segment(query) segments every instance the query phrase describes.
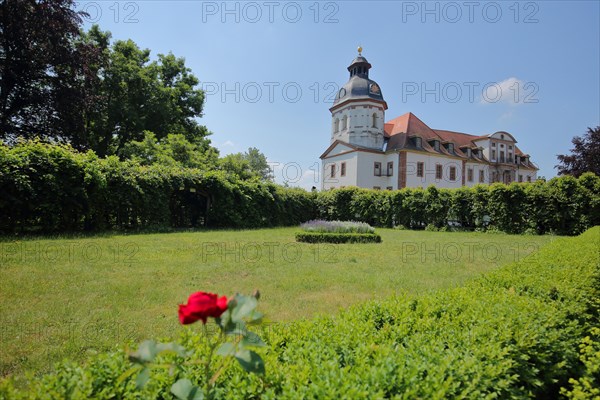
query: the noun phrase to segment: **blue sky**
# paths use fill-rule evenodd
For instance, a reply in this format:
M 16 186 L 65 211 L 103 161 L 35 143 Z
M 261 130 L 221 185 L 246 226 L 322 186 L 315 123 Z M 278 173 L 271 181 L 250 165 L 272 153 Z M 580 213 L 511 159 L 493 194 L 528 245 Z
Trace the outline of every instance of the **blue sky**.
M 245 2 L 197 1 L 88 1 L 78 3 L 77 9 L 89 11 L 88 26 L 93 22 L 112 32 L 114 39 L 132 39 L 142 47 L 151 49 L 153 55 L 170 52 L 184 58 L 207 92 L 204 116 L 200 121 L 212 131 L 211 141 L 224 154 L 258 147 L 275 165 L 276 181 L 307 188 L 318 185 L 319 156 L 329 145 L 331 123 L 329 109 L 336 89 L 348 80 L 347 66 L 357 54 L 356 47 L 362 45 L 364 55 L 372 65 L 370 77 L 379 83 L 388 106 L 386 121 L 411 111 L 432 128 L 451 130 L 480 135 L 502 130 L 512 133 L 523 151 L 530 154 L 540 168 L 539 174 L 548 178 L 555 176 L 556 154 L 566 153 L 571 147 L 570 138 L 600 124 L 600 1 L 594 1 L 459 1 L 455 2 L 389 1 L 267 1 Z

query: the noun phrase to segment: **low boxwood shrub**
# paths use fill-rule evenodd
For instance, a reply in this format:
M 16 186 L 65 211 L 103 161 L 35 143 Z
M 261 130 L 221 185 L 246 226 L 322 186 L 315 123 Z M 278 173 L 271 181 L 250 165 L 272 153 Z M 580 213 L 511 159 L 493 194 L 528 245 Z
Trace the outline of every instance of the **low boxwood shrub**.
M 561 394 L 573 398 L 588 398 L 597 394 L 598 370 L 598 320 L 600 285 L 598 250 L 600 243 L 600 227 L 596 227 L 577 237 L 560 238 L 526 258 L 469 282 L 463 287 L 441 291 L 418 297 L 400 296 L 382 301 L 371 301 L 352 307 L 334 316 L 325 316 L 306 321 L 265 325 L 258 333 L 268 345 L 260 352 L 266 367 L 266 376 L 249 376 L 239 367 L 228 368 L 217 380 L 214 397 L 218 399 L 376 398 L 423 399 L 461 398 L 558 398 Z M 157 373 L 141 391 L 136 389 L 134 379 L 119 379 L 130 366 L 124 351 L 95 356 L 84 366 L 65 363 L 56 366 L 56 372 L 21 384 L 25 389 L 17 390 L 13 379 L 0 382 L 0 399 L 63 399 L 112 398 L 131 399 L 172 398 L 168 388 L 180 378 L 185 377 L 198 384 L 203 380 L 203 358 L 209 351 L 205 336 L 187 328 L 178 340 L 183 346 L 199 348 L 189 368 Z
M 339 233 L 317 232 L 298 232 L 295 236 L 297 242 L 314 243 L 332 243 L 336 244 L 349 243 L 381 243 L 382 240 L 380 235 L 375 233 Z

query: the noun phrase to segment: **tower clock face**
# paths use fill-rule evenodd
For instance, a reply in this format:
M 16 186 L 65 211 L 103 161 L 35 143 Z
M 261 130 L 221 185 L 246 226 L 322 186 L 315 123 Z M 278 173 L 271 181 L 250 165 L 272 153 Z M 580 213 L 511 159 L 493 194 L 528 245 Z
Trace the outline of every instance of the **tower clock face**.
M 372 83 L 371 85 L 370 83 L 370 92 L 374 94 L 379 95 L 380 93 L 380 88 L 376 83 Z

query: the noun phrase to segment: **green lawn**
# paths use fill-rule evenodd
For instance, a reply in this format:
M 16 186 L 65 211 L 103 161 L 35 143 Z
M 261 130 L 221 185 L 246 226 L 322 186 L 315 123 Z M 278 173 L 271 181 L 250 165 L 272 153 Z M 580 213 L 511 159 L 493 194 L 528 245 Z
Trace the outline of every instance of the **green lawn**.
M 387 297 L 402 292 L 418 295 L 433 290 L 459 285 L 466 280 L 526 256 L 551 240 L 550 236 L 519 236 L 473 233 L 447 233 L 404 231 L 377 229 L 384 241 L 380 244 L 315 245 L 294 243 L 296 228 L 104 236 L 97 237 L 11 241 L 0 241 L 0 377 L 27 371 L 45 372 L 52 369 L 54 362 L 64 358 L 83 360 L 90 352 L 114 349 L 131 340 L 137 342 L 149 337 L 174 336 L 181 328 L 177 319 L 177 304 L 185 301 L 190 293 L 201 290 L 227 295 L 235 292 L 250 293 L 257 287 L 261 290 L 260 308 L 272 322 L 283 322 L 336 311 L 349 305 L 368 299 Z

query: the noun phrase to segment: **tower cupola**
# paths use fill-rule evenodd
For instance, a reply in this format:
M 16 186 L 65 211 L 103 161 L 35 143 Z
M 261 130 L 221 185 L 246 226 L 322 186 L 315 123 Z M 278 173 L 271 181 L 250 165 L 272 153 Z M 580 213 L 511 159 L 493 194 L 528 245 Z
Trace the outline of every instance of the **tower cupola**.
M 333 104 L 334 109 L 339 104 L 348 100 L 365 99 L 372 99 L 380 101 L 386 110 L 388 105 L 384 101 L 381 89 L 375 81 L 369 78 L 369 71 L 372 66 L 362 54 L 362 47 L 358 48 L 359 54 L 347 68 L 350 74 L 348 82 L 339 90 Z

